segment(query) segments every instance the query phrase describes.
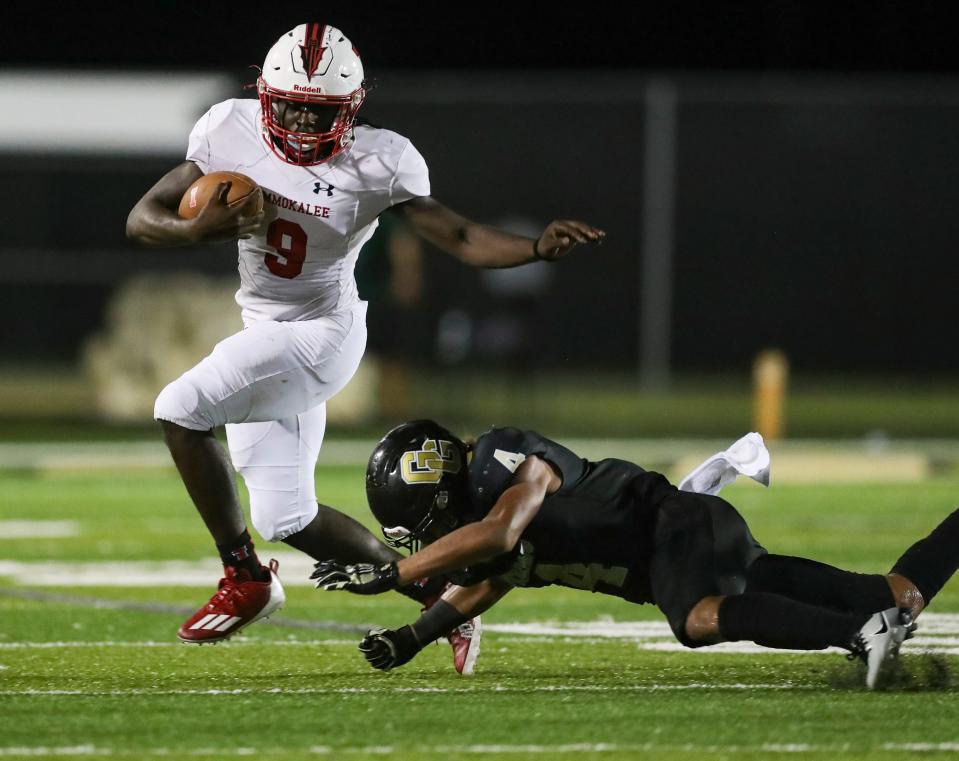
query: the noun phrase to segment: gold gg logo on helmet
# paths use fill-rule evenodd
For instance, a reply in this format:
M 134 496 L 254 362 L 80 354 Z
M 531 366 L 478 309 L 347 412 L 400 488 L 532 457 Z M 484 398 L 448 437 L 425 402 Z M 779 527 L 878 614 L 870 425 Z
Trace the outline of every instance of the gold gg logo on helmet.
M 436 440 L 426 439 L 421 450 L 408 451 L 401 457 L 401 477 L 406 484 L 434 484 L 440 481 L 444 473 L 456 474 L 461 470 L 462 463 L 459 451 L 451 442 L 444 440 Z

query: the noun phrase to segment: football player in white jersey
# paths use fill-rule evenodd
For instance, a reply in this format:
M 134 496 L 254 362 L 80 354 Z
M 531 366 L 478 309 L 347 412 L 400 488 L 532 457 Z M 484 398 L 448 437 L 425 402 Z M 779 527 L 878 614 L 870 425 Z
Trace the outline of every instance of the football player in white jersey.
M 127 222 L 127 236 L 147 246 L 173 246 L 238 239 L 240 286 L 236 296 L 246 328 L 216 345 L 211 354 L 160 392 L 154 412 L 183 481 L 218 548 L 226 569 L 217 594 L 181 627 L 177 636 L 188 642 L 215 642 L 280 608 L 284 599 L 274 563 L 265 568 L 256 556 L 236 493 L 233 466 L 248 486 L 252 523 L 265 540 L 284 542 L 318 559 L 334 557 L 346 562 L 390 562 L 397 556 L 360 524 L 315 500 L 314 472 L 325 429 L 325 402 L 346 385 L 360 362 L 366 342 L 365 303 L 358 296 L 352 270 L 363 245 L 374 233 L 380 213 L 397 213 L 420 236 L 468 264 L 479 267 L 509 267 L 563 257 L 577 244 L 601 241 L 606 233 L 578 220 L 553 221 L 535 241 L 473 222 L 432 199 L 426 162 L 409 140 L 391 131 L 355 123 L 366 94 L 362 64 L 356 49 L 338 29 L 324 24 L 302 24 L 282 36 L 267 54 L 257 85 L 259 100 L 230 100 L 214 105 L 194 126 L 185 161 L 161 178 L 132 209 Z M 183 193 L 202 175 L 221 170 L 246 174 L 263 189 L 264 211 L 254 214 L 226 205 L 229 184 L 224 182 L 195 219 L 180 219 L 176 211 Z M 226 425 L 229 458 L 213 436 L 214 427 Z M 405 592 L 418 600 L 435 594 L 435 590 L 412 588 Z

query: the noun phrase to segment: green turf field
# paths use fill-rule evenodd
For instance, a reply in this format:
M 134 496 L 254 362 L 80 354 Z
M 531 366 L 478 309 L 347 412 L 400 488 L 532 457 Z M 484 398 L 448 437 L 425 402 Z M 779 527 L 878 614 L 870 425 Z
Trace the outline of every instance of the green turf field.
M 387 675 L 369 669 L 354 647 L 365 624 L 399 625 L 417 615 L 414 606 L 396 594 L 373 598 L 316 592 L 304 583 L 307 566 L 280 547 L 289 603 L 273 622 L 255 625 L 226 645 L 198 648 L 177 644 L 174 633 L 182 617 L 209 597 L 216 575 L 208 541 L 173 472 L 155 469 L 123 472 L 0 470 L 0 757 L 213 758 L 439 758 L 489 756 L 497 758 L 855 758 L 959 753 L 959 692 L 947 672 L 959 666 L 956 653 L 959 648 L 959 587 L 955 579 L 936 600 L 924 624 L 886 689 L 870 694 L 861 687 L 861 671 L 837 653 L 785 654 L 675 650 L 656 610 L 590 594 L 559 589 L 515 591 L 483 618 L 487 629 L 476 674 L 469 679 L 453 673 L 447 645 L 431 646 L 410 665 Z M 884 571 L 906 545 L 923 534 L 959 502 L 959 479 L 945 477 L 909 485 L 732 487 L 724 493 L 746 516 L 759 540 L 776 552 L 802 554 L 862 571 Z M 361 468 L 318 469 L 319 494 L 368 523 L 363 504 Z

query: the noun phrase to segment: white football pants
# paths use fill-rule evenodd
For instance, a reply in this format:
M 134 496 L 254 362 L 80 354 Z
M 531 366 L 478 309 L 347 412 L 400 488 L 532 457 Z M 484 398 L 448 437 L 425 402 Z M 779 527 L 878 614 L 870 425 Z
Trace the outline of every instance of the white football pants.
M 326 417 L 325 402 L 345 386 L 358 367 L 366 345 L 366 302 L 360 302 L 351 308 L 316 320 L 293 322 L 258 322 L 216 344 L 211 354 L 170 384 L 157 397 L 154 416 L 194 430 L 206 430 L 225 424 L 231 459 L 249 488 L 252 524 L 265 540 L 278 541 L 304 528 L 317 514 L 314 473 L 325 430 Z

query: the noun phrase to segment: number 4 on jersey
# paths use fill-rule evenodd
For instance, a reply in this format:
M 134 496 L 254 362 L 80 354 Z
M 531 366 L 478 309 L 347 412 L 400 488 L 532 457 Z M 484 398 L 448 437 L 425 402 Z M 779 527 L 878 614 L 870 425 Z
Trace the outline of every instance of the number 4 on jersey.
M 496 449 L 493 454 L 494 459 L 504 466 L 508 470 L 513 474 L 521 464 L 527 459 L 525 454 L 505 451 L 506 450 Z

